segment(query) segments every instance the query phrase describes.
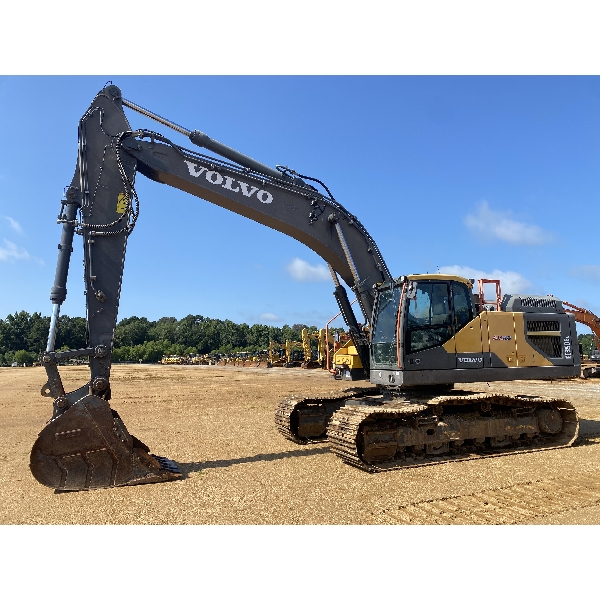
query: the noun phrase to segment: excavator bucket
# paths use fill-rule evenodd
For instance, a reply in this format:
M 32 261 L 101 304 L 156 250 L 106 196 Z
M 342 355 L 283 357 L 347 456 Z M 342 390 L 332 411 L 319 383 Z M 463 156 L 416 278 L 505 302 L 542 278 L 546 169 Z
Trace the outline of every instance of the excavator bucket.
M 75 491 L 169 481 L 184 477 L 176 464 L 168 459 L 150 454 L 147 446 L 129 433 L 117 412 L 111 409 L 107 401 L 89 394 L 77 402 L 61 415 L 51 420 L 41 432 L 32 449 L 30 460 L 31 472 L 41 484 L 60 491 Z

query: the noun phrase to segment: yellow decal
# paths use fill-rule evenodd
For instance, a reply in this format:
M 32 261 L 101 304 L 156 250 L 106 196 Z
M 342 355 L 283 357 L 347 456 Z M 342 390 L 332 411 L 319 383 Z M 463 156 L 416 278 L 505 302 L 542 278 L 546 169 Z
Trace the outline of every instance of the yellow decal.
M 510 312 L 502 312 L 490 311 L 487 316 L 487 323 L 488 327 L 487 334 L 489 348 L 489 352 L 495 354 L 506 366 L 511 367 L 519 366 L 517 362 L 517 342 L 515 330 L 514 313 Z
M 470 352 L 482 352 L 481 323 L 480 316 L 476 316 L 471 322 L 464 326 L 461 330 L 457 332 L 455 336 L 446 342 L 443 347 L 446 351 L 451 353 L 455 352 L 459 353 Z M 454 339 L 455 347 L 453 345 L 452 341 Z
M 116 212 L 120 214 L 124 214 L 127 208 L 128 200 L 127 195 L 124 193 L 120 193 L 117 199 Z

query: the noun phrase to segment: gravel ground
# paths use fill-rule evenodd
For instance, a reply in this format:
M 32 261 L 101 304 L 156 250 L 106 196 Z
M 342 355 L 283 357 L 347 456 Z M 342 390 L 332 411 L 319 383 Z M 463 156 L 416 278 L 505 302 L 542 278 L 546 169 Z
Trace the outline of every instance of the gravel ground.
M 580 439 L 572 448 L 372 474 L 367 474 L 344 464 L 323 445 L 298 446 L 284 439 L 274 427 L 273 415 L 280 398 L 293 393 L 323 393 L 348 387 L 348 382 L 333 381 L 325 372 L 296 369 L 237 369 L 222 367 L 198 367 L 115 365 L 112 372 L 113 404 L 130 431 L 150 446 L 152 452 L 176 460 L 186 477 L 180 482 L 60 494 L 37 483 L 29 472 L 29 454 L 32 445 L 51 413 L 51 401 L 38 395 L 45 378 L 42 368 L 1 368 L 0 373 L 0 524 L 512 524 L 600 524 L 600 380 L 541 382 L 520 382 L 457 386 L 465 389 L 500 390 L 567 398 L 575 405 L 581 418 Z M 66 367 L 61 370 L 66 389 L 74 389 L 87 380 L 87 367 Z

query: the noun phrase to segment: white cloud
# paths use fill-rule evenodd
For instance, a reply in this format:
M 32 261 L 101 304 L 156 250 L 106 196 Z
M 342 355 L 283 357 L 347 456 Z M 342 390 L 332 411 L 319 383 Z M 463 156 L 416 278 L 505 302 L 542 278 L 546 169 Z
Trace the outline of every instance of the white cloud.
M 20 234 L 23 234 L 23 230 L 21 226 L 17 221 L 12 218 L 8 216 L 4 216 L 4 218 L 8 221 L 10 225 L 13 230 Z
M 572 268 L 568 271 L 568 275 L 571 277 L 582 280 L 596 282 L 600 281 L 600 266 L 596 265 L 580 265 Z
M 518 273 L 511 271 L 501 271 L 497 269 L 490 272 L 485 272 L 465 266 L 453 265 L 449 266 L 443 266 L 439 267 L 440 273 L 459 275 L 469 279 L 475 279 L 475 284 L 474 291 L 477 292 L 477 279 L 499 279 L 501 283 L 501 289 L 503 294 L 512 294 L 525 292 L 532 287 L 532 283 Z
M 293 278 L 299 281 L 316 281 L 327 280 L 331 278 L 331 276 L 328 268 L 322 264 L 312 265 L 301 259 L 295 257 L 286 267 L 286 268 Z
M 465 217 L 464 222 L 467 228 L 485 240 L 492 238 L 514 245 L 528 245 L 533 246 L 546 244 L 551 242 L 553 238 L 552 234 L 535 225 L 529 225 L 511 218 L 511 213 L 492 210 L 485 199 L 478 207 L 475 214 L 470 214 Z
M 8 240 L 4 239 L 4 246 L 0 246 L 0 261 L 11 262 L 15 260 L 27 260 L 31 258 L 29 254 L 26 250 L 18 248 L 16 244 Z
M 282 319 L 276 315 L 272 313 L 263 313 L 259 316 L 259 320 L 264 321 L 274 322 L 278 322 L 282 321 Z

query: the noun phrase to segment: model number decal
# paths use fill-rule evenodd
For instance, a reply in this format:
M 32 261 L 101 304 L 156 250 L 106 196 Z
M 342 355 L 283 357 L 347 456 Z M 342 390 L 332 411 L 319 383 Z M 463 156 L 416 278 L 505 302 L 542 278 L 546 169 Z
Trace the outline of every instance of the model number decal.
M 244 182 L 235 180 L 231 177 L 222 175 L 216 171 L 211 171 L 204 167 L 200 167 L 192 162 L 185 160 L 190 175 L 194 177 L 200 177 L 203 173 L 207 181 L 213 185 L 222 187 L 230 191 L 238 193 L 241 192 L 244 196 L 249 198 L 256 193 L 256 198 L 262 203 L 272 203 L 274 197 L 269 192 L 250 185 Z
M 504 336 L 496 335 L 491 339 L 498 341 L 508 341 L 512 339 L 512 337 L 510 336 Z
M 125 193 L 122 193 L 118 194 L 117 199 L 116 212 L 120 214 L 124 214 L 126 212 L 128 203 L 128 198 L 126 194 Z
M 572 348 L 570 338 L 570 336 L 565 336 L 563 343 L 564 343 L 564 348 L 565 358 L 567 359 L 571 359 L 572 357 Z

